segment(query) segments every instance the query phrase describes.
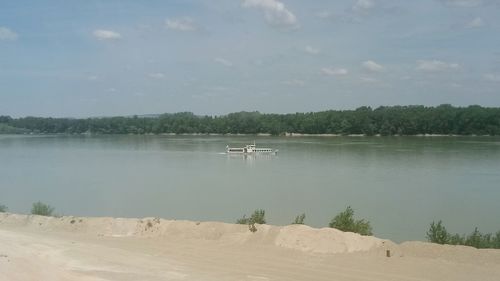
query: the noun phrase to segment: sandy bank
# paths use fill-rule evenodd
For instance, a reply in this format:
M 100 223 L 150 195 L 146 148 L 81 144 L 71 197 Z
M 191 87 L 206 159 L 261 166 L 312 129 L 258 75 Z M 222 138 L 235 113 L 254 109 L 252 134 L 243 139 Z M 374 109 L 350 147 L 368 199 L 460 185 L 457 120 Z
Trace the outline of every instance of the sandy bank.
M 128 218 L 94 217 L 77 217 L 67 216 L 58 218 L 41 216 L 0 213 L 0 226 L 22 227 L 45 232 L 56 231 L 110 237 L 142 237 L 172 239 L 192 239 L 217 241 L 218 243 L 239 245 L 252 244 L 268 245 L 314 253 L 347 253 L 359 251 L 367 251 L 384 246 L 389 247 L 394 245 L 392 242 L 373 237 L 364 236 L 354 233 L 344 232 L 330 228 L 317 229 L 304 225 L 275 226 L 267 225 L 256 225 L 257 231 L 253 234 L 246 225 L 241 225 L 218 222 L 199 222 L 176 220 L 166 220 L 158 218 L 144 218 L 140 219 Z
M 329 228 L 317 229 L 302 225 L 282 226 L 257 225 L 257 233 L 250 232 L 247 226 L 215 222 L 200 222 L 165 220 L 157 218 L 130 219 L 112 218 L 63 217 L 58 218 L 0 213 L 0 280 L 500 280 L 500 250 L 481 250 L 460 246 L 443 246 L 420 242 L 408 242 L 398 245 L 386 240 L 343 232 Z M 391 258 L 385 257 L 386 250 L 391 250 Z

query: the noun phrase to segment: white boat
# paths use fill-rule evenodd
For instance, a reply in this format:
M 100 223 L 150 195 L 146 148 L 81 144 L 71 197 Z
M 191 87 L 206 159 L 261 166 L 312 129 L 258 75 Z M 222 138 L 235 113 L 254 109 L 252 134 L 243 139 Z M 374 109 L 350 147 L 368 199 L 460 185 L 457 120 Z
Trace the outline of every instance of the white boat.
M 277 154 L 278 150 L 277 149 L 256 147 L 255 141 L 254 144 L 247 145 L 241 148 L 229 147 L 229 145 L 226 146 L 226 152 L 229 154 Z

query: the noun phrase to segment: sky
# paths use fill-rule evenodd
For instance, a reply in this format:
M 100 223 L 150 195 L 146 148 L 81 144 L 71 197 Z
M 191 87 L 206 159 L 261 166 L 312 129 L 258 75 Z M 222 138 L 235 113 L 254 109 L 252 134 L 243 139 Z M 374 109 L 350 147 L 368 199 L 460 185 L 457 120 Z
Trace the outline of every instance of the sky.
M 24 116 L 80 117 L 149 114 L 188 111 L 198 114 L 217 115 L 240 111 L 258 111 L 268 113 L 306 112 L 333 109 L 353 109 L 361 106 L 438 104 L 500 106 L 500 0 L 426 0 L 412 1 L 390 0 L 157 0 L 78 0 L 16 1 L 0 0 L 0 115 Z

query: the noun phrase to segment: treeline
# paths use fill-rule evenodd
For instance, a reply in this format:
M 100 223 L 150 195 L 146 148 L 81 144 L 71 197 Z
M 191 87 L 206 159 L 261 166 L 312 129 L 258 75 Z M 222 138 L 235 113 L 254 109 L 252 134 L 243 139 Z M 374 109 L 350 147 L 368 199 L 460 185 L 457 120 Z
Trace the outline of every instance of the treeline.
M 283 114 L 264 114 L 257 112 L 241 112 L 220 116 L 200 116 L 187 112 L 171 114 L 163 114 L 156 117 L 114 117 L 81 119 L 63 118 L 44 118 L 36 117 L 12 118 L 8 116 L 0 116 L 0 133 L 81 134 L 85 133 L 100 134 L 158 134 L 167 133 L 182 134 L 207 133 L 222 134 L 252 134 L 263 133 L 278 135 L 288 133 L 315 134 L 330 134 L 401 135 L 433 134 L 456 135 L 500 135 L 500 108 L 488 108 L 479 106 L 457 107 L 449 105 L 441 105 L 436 107 L 416 106 L 386 106 L 373 109 L 369 107 L 361 107 L 354 110 L 333 110 L 318 112 Z

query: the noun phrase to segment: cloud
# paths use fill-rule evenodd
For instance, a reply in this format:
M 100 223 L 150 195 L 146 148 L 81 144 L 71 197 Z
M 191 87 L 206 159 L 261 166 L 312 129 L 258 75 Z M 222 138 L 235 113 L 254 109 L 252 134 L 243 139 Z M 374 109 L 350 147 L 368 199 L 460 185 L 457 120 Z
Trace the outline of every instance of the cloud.
M 369 60 L 362 63 L 362 67 L 366 70 L 373 72 L 383 72 L 385 69 L 382 65 L 378 64 L 375 62 L 371 60 Z
M 215 62 L 225 66 L 228 67 L 232 67 L 233 65 L 234 64 L 230 61 L 226 59 L 222 58 L 214 58 L 214 60 Z
M 325 74 L 323 75 L 334 76 L 343 76 L 348 74 L 348 70 L 343 68 L 331 68 L 325 67 L 321 69 L 321 73 Z
M 193 19 L 188 17 L 183 17 L 185 18 L 170 19 L 166 19 L 165 24 L 166 28 L 172 30 L 187 32 L 199 30 Z
M 500 82 L 500 75 L 499 73 L 495 74 L 494 73 L 484 74 L 484 78 L 486 81 L 495 82 Z
M 0 25 L 0 40 L 10 41 L 14 41 L 17 40 L 18 36 L 19 35 L 8 28 L 6 27 L 1 27 Z
M 320 50 L 311 46 L 307 45 L 309 46 L 306 46 L 304 50 L 305 50 L 306 53 L 310 54 L 315 55 L 320 53 Z
M 90 75 L 86 78 L 90 81 L 95 81 L 99 79 L 100 78 L 96 75 Z
M 485 25 L 484 21 L 479 17 L 477 17 L 468 23 L 466 25 L 467 28 L 477 28 L 481 27 Z
M 482 4 L 482 0 L 437 0 L 440 2 L 445 4 L 449 6 L 464 7 L 476 7 L 481 5 Z
M 291 11 L 287 9 L 283 3 L 277 0 L 244 0 L 242 5 L 246 8 L 256 8 L 261 10 L 264 12 L 266 20 L 269 24 L 277 26 L 297 26 L 297 19 L 295 15 Z
M 375 3 L 371 0 L 358 0 L 354 5 L 352 9 L 355 11 L 366 11 L 373 8 L 375 5 Z
M 451 70 L 455 70 L 460 68 L 460 65 L 456 63 L 449 63 L 438 60 L 418 60 L 416 69 L 421 71 L 432 72 L 437 72 Z
M 114 31 L 108 30 L 103 30 L 99 29 L 94 31 L 93 34 L 97 39 L 102 40 L 115 40 L 120 39 L 122 38 L 121 34 L 118 33 Z
M 164 79 L 166 77 L 164 73 L 150 73 L 148 76 L 155 79 Z

